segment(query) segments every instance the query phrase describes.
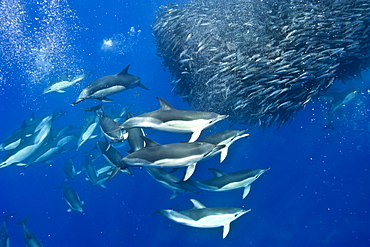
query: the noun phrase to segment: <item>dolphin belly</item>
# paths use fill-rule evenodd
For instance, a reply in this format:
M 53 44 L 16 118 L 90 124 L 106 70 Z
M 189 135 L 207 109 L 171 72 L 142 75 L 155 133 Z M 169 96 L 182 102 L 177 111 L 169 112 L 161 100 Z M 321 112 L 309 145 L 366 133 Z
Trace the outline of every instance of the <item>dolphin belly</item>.
M 117 93 L 121 92 L 127 89 L 127 88 L 121 85 L 116 85 L 114 86 L 105 88 L 96 90 L 91 93 L 88 97 L 89 98 L 100 98 L 111 95 Z

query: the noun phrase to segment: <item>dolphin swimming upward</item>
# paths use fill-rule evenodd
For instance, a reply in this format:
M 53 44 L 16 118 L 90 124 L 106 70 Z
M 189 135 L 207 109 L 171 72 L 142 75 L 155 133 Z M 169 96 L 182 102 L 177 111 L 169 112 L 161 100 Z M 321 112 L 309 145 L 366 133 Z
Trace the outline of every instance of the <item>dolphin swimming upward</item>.
M 128 74 L 128 70 L 130 66 L 129 64 L 127 67 L 117 74 L 113 75 L 104 76 L 97 79 L 92 82 L 82 90 L 76 101 L 73 102 L 72 105 L 79 103 L 87 99 L 97 99 L 104 102 L 111 102 L 112 100 L 107 98 L 107 96 L 121 92 L 131 88 L 140 87 L 144 89 L 149 90 L 140 82 L 140 78 L 134 75 Z
M 130 118 L 123 123 L 120 127 L 121 129 L 142 128 L 151 128 L 164 131 L 180 133 L 192 133 L 191 140 L 190 138 L 189 142 L 193 142 L 197 140 L 202 130 L 219 121 L 229 116 L 225 115 L 220 115 L 216 113 L 210 112 L 193 111 L 185 110 L 180 110 L 176 109 L 163 99 L 159 97 L 157 97 L 160 103 L 160 109 L 155 111 L 142 114 L 135 117 Z
M 193 227 L 202 228 L 210 228 L 223 227 L 223 239 L 228 235 L 230 228 L 230 223 L 251 210 L 251 209 L 246 210 L 239 208 L 223 207 L 211 208 L 207 208 L 202 204 L 198 201 L 194 199 L 190 199 L 194 206 L 194 208 L 189 210 L 179 211 L 172 210 L 170 209 L 160 210 L 154 213 L 159 213 L 171 220 L 178 223 Z

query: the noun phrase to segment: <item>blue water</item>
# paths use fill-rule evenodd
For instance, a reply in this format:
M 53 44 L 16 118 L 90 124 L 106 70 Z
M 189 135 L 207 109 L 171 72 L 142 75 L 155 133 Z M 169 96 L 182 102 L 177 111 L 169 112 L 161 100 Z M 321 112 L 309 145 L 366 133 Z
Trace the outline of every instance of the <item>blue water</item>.
M 198 194 L 181 194 L 173 200 L 169 200 L 172 193 L 154 180 L 142 169 L 132 169 L 134 176 L 119 174 L 106 184 L 107 189 L 91 186 L 83 171 L 71 184 L 84 202 L 84 215 L 75 211 L 68 213 L 61 189 L 54 189 L 62 184 L 66 176 L 63 172 L 64 160 L 73 157 L 77 169 L 80 170 L 84 157 L 81 153 L 94 147 L 95 141 L 91 140 L 84 144 L 79 153 L 72 151 L 54 157 L 50 164 L 37 164 L 25 169 L 14 165 L 0 170 L 0 215 L 15 214 L 7 222 L 11 246 L 24 246 L 21 227 L 15 223 L 30 215 L 27 226 L 45 246 L 61 247 L 68 246 L 283 246 L 370 246 L 370 169 L 370 142 L 370 97 L 366 92 L 369 85 L 370 73 L 365 71 L 361 77 L 349 82 L 366 93 L 358 96 L 340 111 L 334 120 L 335 130 L 324 130 L 328 106 L 321 101 L 314 100 L 295 116 L 293 121 L 279 129 L 270 129 L 249 128 L 250 138 L 239 140 L 231 146 L 228 157 L 222 164 L 215 158 L 199 162 L 193 179 L 209 179 L 212 175 L 206 168 L 213 167 L 228 172 L 251 168 L 272 168 L 253 183 L 249 196 L 243 200 L 241 190 L 225 192 L 202 192 Z M 8 18 L 11 22 L 1 28 L 0 101 L 0 142 L 5 139 L 33 113 L 39 118 L 51 113 L 56 109 L 67 111 L 66 115 L 62 116 L 55 121 L 53 129 L 69 125 L 81 127 L 84 113 L 79 109 L 99 103 L 94 100 L 88 100 L 76 106 L 71 106 L 82 88 L 93 79 L 118 72 L 131 63 L 130 73 L 141 77 L 142 82 L 150 91 L 136 88 L 112 96 L 114 106 L 121 107 L 132 104 L 131 111 L 136 114 L 156 110 L 159 105 L 155 97 L 162 97 L 179 109 L 190 109 L 185 102 L 171 92 L 170 75 L 162 66 L 156 50 L 150 27 L 155 17 L 155 12 L 160 5 L 170 3 L 166 0 L 146 1 L 111 0 L 100 1 L 21 1 L 1 1 L 2 23 Z M 165 209 L 186 210 L 192 207 L 189 198 L 196 198 L 208 207 L 239 207 L 252 210 L 232 223 L 229 235 L 222 240 L 222 229 L 197 229 L 177 224 L 158 214 L 151 216 L 156 210 Z M 68 89 L 66 93 L 41 94 L 46 85 L 65 71 L 77 73 L 94 71 L 88 79 Z M 161 143 L 186 141 L 190 135 L 147 130 L 148 137 Z M 203 136 L 227 129 L 245 129 L 249 126 L 229 125 L 225 120 L 204 131 Z M 336 81 L 337 87 L 342 88 L 349 86 Z M 110 39 L 113 46 L 104 46 Z M 120 151 L 128 150 L 127 146 Z

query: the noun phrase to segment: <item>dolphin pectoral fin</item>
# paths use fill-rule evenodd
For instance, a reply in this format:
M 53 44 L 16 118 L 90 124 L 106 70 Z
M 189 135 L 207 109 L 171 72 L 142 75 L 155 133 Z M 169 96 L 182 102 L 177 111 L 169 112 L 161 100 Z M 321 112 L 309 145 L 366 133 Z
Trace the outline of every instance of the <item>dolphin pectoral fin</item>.
M 245 187 L 243 193 L 243 199 L 249 194 L 251 186 L 250 188 L 250 185 L 249 185 Z
M 195 133 L 194 131 L 189 141 L 191 144 L 191 142 L 195 142 L 199 137 L 201 133 L 201 131 L 196 131 Z
M 146 90 L 150 90 L 150 89 L 146 87 L 141 83 L 140 82 L 139 87 L 140 87 Z
M 170 200 L 175 199 L 173 198 L 177 197 L 178 193 L 176 192 L 174 192 L 170 198 Z
M 193 163 L 187 167 L 185 175 L 183 181 L 185 181 L 189 179 L 194 172 L 196 165 L 196 163 Z
M 222 163 L 225 159 L 227 157 L 228 151 L 228 147 L 224 147 L 226 148 L 222 149 L 220 157 L 220 163 Z
M 24 163 L 20 163 L 22 162 L 18 163 L 15 163 L 16 166 L 26 166 L 27 168 L 28 164 Z
M 71 212 L 73 210 L 70 208 L 66 210 L 68 211 L 66 212 Z
M 61 93 L 65 93 L 67 91 L 59 90 L 56 92 Z
M 95 98 L 103 102 L 113 102 L 113 100 L 106 97 L 98 97 L 100 98 Z
M 227 234 L 228 235 L 230 228 L 230 223 L 223 226 L 223 239 L 226 238 Z

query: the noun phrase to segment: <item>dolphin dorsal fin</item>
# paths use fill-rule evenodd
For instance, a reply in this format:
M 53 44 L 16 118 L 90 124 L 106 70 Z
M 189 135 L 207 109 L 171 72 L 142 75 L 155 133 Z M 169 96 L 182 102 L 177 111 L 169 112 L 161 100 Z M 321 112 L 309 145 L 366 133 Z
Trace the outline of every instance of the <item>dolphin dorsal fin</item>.
M 158 146 L 162 145 L 152 140 L 147 137 L 143 136 L 140 137 L 145 141 L 145 147 Z
M 190 200 L 193 204 L 194 205 L 194 209 L 197 209 L 206 208 L 204 205 L 197 200 L 195 199 L 190 199 Z
M 214 176 L 217 177 L 221 177 L 225 175 L 226 174 L 217 169 L 213 168 L 209 168 L 208 171 L 209 169 L 212 173 L 213 171 Z
M 170 110 L 175 109 L 175 108 L 162 98 L 159 97 L 155 97 L 159 100 L 160 104 L 160 110 Z
M 124 75 L 128 74 L 128 70 L 130 66 L 130 64 L 126 66 L 121 72 L 117 73 L 117 75 Z

